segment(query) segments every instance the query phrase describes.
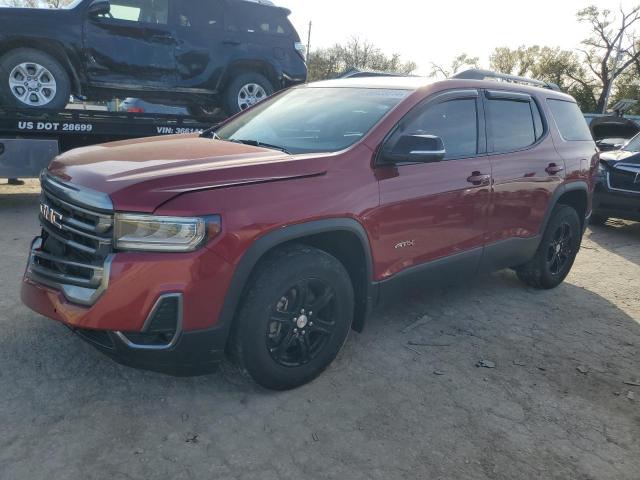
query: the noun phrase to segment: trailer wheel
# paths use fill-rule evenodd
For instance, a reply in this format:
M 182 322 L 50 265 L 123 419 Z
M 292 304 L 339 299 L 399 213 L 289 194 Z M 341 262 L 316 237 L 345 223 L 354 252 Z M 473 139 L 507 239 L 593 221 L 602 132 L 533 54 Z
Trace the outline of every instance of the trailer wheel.
M 69 101 L 71 86 L 69 76 L 62 65 L 50 55 L 37 50 L 26 48 L 21 48 L 9 52 L 0 59 L 0 96 L 5 105 L 17 108 L 32 108 L 63 109 Z

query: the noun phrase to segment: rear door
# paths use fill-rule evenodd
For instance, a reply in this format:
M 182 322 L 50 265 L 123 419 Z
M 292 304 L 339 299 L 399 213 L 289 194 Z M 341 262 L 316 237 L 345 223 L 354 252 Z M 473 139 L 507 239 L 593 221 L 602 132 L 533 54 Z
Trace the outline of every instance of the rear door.
M 224 24 L 225 12 L 227 3 L 222 0 L 173 0 L 174 7 L 172 17 L 175 26 L 178 43 L 175 51 L 177 68 L 177 78 L 178 86 L 209 91 L 214 91 L 232 52 L 233 45 L 225 38 Z
M 291 65 L 294 61 L 293 55 L 299 55 L 293 47 L 295 42 L 299 41 L 299 37 L 287 17 L 286 10 L 250 2 L 241 1 L 230 2 L 226 18 L 227 42 L 234 47 L 235 57 L 245 61 L 266 62 L 272 70 L 274 66 Z M 273 85 L 276 90 L 280 89 L 280 85 Z M 274 72 L 282 69 L 277 67 Z
M 507 91 L 491 90 L 485 92 L 484 98 L 487 123 L 488 146 L 492 168 L 493 190 L 489 220 L 488 244 L 515 238 L 530 238 L 538 235 L 552 195 L 564 178 L 564 163 L 555 150 L 547 122 L 541 113 L 541 107 L 529 94 Z
M 490 193 L 490 163 L 485 154 L 486 145 L 481 101 L 477 90 L 460 90 L 441 94 L 419 106 L 402 120 L 383 148 L 391 148 L 404 135 L 435 135 L 442 138 L 446 152 L 444 160 L 436 163 L 410 163 L 376 167 L 376 174 L 379 180 L 381 207 L 372 215 L 378 226 L 375 242 L 376 264 L 383 266 L 379 276 L 386 279 L 406 269 L 432 263 L 434 271 L 453 276 L 475 274 L 481 256 L 487 225 L 487 211 Z
M 111 10 L 109 14 L 86 18 L 83 38 L 86 72 L 91 83 L 121 89 L 145 87 L 168 90 L 176 85 L 176 67 L 174 55 L 176 40 L 172 29 L 169 25 L 169 0 L 111 0 Z

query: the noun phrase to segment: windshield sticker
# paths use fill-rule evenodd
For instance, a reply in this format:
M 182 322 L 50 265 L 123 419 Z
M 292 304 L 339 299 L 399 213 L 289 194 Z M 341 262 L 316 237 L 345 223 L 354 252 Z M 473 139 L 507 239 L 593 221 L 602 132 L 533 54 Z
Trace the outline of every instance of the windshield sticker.
M 404 98 L 410 94 L 411 92 L 407 90 L 393 90 L 373 89 L 368 90 L 359 92 L 361 96 L 367 97 L 386 98 L 391 98 L 400 99 Z

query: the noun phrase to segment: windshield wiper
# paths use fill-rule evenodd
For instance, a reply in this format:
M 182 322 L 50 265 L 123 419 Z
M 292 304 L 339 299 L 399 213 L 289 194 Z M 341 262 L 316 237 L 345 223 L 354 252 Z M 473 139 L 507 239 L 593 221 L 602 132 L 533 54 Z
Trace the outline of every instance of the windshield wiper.
M 237 143 L 241 143 L 247 145 L 266 148 L 271 149 L 278 150 L 289 155 L 292 153 L 285 148 L 280 146 L 262 142 L 255 140 L 238 139 L 234 139 L 229 141 Z
M 200 136 L 201 138 L 205 138 L 220 139 L 216 132 L 217 128 L 218 128 L 219 124 L 217 124 L 201 132 Z

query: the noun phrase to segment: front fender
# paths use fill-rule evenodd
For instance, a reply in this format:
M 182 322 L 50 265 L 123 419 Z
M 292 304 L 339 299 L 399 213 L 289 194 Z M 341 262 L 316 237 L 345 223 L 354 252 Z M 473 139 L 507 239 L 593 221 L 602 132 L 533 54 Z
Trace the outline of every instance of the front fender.
M 279 228 L 271 231 L 258 238 L 246 251 L 236 266 L 219 319 L 220 325 L 230 331 L 235 313 L 239 305 L 245 288 L 255 267 L 263 256 L 274 248 L 282 244 L 314 235 L 341 231 L 345 231 L 356 235 L 361 243 L 365 254 L 366 282 L 365 305 L 362 313 L 356 316 L 353 327 L 357 330 L 361 330 L 366 316 L 377 300 L 377 286 L 372 282 L 373 276 L 373 261 L 368 236 L 363 226 L 357 221 L 351 218 L 332 218 L 296 224 Z

